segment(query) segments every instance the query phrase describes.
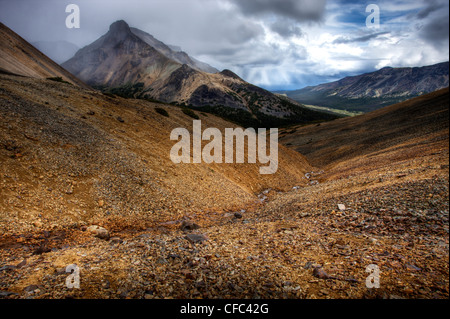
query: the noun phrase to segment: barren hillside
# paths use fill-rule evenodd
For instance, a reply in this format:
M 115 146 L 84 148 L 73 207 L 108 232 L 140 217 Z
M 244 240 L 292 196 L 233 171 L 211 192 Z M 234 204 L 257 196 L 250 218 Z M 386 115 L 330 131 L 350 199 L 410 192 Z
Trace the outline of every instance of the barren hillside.
M 184 114 L 180 108 L 137 100 L 128 100 L 117 97 L 112 98 L 95 91 L 84 90 L 68 84 L 2 75 L 0 97 L 1 108 L 0 155 L 2 160 L 1 201 L 1 229 L 4 234 L 39 230 L 33 224 L 47 226 L 56 222 L 60 225 L 124 220 L 125 224 L 135 226 L 158 220 L 179 219 L 193 213 L 242 207 L 247 204 L 257 202 L 256 194 L 268 188 L 286 190 L 298 184 L 302 177 L 310 168 L 305 158 L 296 152 L 280 147 L 279 169 L 275 175 L 259 175 L 260 164 L 173 164 L 170 158 L 170 151 L 175 142 L 170 140 L 171 129 L 180 127 L 192 130 L 192 118 Z M 232 125 L 214 116 L 199 114 L 203 127 L 213 127 L 223 129 Z M 156 107 L 165 109 L 170 117 L 165 117 L 155 111 Z
M 10 73 L 29 77 L 40 78 L 60 77 L 64 80 L 81 87 L 85 88 L 89 88 L 87 85 L 60 66 L 30 44 L 6 26 L 0 22 L 0 73 Z
M 448 139 L 449 92 L 447 88 L 369 113 L 354 117 L 350 117 L 316 125 L 296 126 L 285 129 L 281 133 L 281 142 L 296 150 L 307 157 L 315 165 L 321 167 L 331 165 L 360 156 L 373 156 L 387 150 L 403 150 L 405 155 L 414 146 L 436 144 L 444 145 Z
M 0 95 L 1 223 L 0 298 L 112 298 L 116 299 L 191 298 L 448 298 L 449 287 L 448 274 L 448 136 L 438 134 L 436 142 L 430 143 L 435 130 L 420 136 L 409 134 L 376 154 L 376 161 L 367 161 L 364 152 L 338 162 L 312 168 L 303 156 L 280 147 L 280 169 L 275 176 L 258 175 L 258 165 L 216 165 L 192 164 L 176 165 L 170 162 L 168 136 L 174 127 L 190 127 L 193 120 L 176 107 L 111 97 L 62 83 L 2 75 Z M 380 289 L 366 288 L 366 266 L 376 264 L 381 270 Z M 81 282 L 79 289 L 67 288 L 65 267 L 72 264 L 79 266 Z M 198 113 L 204 125 L 224 128 L 231 125 L 211 115 Z M 168 118 L 156 112 L 156 106 L 169 112 Z M 104 226 L 108 235 L 97 231 L 94 225 Z

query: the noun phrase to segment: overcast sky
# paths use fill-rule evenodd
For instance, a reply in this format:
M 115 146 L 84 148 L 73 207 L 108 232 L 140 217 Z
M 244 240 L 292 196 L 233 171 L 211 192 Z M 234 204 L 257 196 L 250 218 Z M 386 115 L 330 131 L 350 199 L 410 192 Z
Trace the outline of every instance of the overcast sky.
M 270 89 L 295 89 L 339 79 L 343 77 L 373 71 L 386 66 L 425 66 L 449 60 L 449 0 L 387 0 L 377 1 L 311 0 L 59 0 L 0 0 L 0 21 L 31 42 L 64 40 L 82 47 L 92 42 L 108 31 L 110 23 L 123 18 L 131 26 L 146 31 L 165 43 L 179 46 L 190 55 L 219 69 L 230 69 L 251 83 Z M 71 3 L 79 5 L 81 13 L 81 29 L 67 29 L 65 23 L 67 15 L 64 8 Z M 376 29 L 366 27 L 366 7 L 370 4 L 377 4 L 380 10 L 380 27 Z

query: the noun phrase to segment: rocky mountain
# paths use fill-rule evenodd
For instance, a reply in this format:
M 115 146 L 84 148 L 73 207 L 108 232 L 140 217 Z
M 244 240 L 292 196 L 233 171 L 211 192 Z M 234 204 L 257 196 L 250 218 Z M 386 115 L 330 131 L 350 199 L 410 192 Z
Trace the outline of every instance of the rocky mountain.
M 369 111 L 409 99 L 413 97 L 432 92 L 449 86 L 449 62 L 445 62 L 434 65 L 422 67 L 406 68 L 397 68 L 387 67 L 375 72 L 345 78 L 338 81 L 305 88 L 300 90 L 281 92 L 285 94 L 289 97 L 301 103 L 321 106 L 350 111 Z
M 205 72 L 210 73 L 216 73 L 220 71 L 204 62 L 199 61 L 194 58 L 190 57 L 187 53 L 183 52 L 180 47 L 167 45 L 153 37 L 153 36 L 147 33 L 136 28 L 130 28 L 133 34 L 137 35 L 141 39 L 167 57 L 181 64 L 185 64 L 196 70 Z
M 334 116 L 303 108 L 300 104 L 279 97 L 274 94 L 246 82 L 230 71 L 226 70 L 222 72 L 212 73 L 204 72 L 204 65 L 195 61 L 183 52 L 177 52 L 147 33 L 134 28 L 130 28 L 125 21 L 117 21 L 110 26 L 109 32 L 93 43 L 78 51 L 74 57 L 63 64 L 65 68 L 87 83 L 102 89 L 122 96 L 144 98 L 196 108 L 201 110 L 215 113 L 245 125 L 274 124 L 295 122 L 300 123 L 334 118 Z
M 74 44 L 67 41 L 39 41 L 30 43 L 39 50 L 45 54 L 54 61 L 60 64 L 66 61 L 74 56 L 74 55 L 80 48 Z
M 63 67 L 72 72 L 78 77 L 93 85 L 119 86 L 128 83 L 133 83 L 142 82 L 146 87 L 167 78 L 173 71 L 180 67 L 179 63 L 169 59 L 135 35 L 131 31 L 127 24 L 122 20 L 111 25 L 109 32 L 91 44 L 78 51 L 73 58 L 62 64 Z
M 81 87 L 88 88 L 88 86 L 70 73 L 60 66 L 2 23 L 0 23 L 0 72 L 38 78 L 52 78 L 58 80 L 65 81 Z

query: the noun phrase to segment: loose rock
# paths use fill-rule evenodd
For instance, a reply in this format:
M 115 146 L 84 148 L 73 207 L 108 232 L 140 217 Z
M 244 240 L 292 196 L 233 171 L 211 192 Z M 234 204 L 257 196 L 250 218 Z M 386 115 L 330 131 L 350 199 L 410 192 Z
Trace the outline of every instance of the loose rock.
M 88 226 L 87 231 L 91 233 L 96 237 L 101 239 L 108 240 L 110 239 L 110 235 L 108 231 L 104 228 L 99 226 L 93 225 L 89 227 Z
M 193 244 L 198 243 L 200 243 L 207 240 L 207 239 L 204 235 L 198 234 L 189 234 L 185 236 L 186 239 Z
M 199 225 L 196 224 L 188 220 L 184 220 L 181 225 L 180 228 L 182 231 L 191 231 L 200 228 Z

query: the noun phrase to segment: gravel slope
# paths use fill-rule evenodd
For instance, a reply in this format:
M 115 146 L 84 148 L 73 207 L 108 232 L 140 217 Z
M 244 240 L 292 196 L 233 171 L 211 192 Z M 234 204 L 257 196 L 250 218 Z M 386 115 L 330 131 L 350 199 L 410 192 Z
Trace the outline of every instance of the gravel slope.
M 435 143 L 408 143 L 410 152 L 405 154 L 404 148 L 389 147 L 374 154 L 358 156 L 327 167 L 313 168 L 301 155 L 281 147 L 280 170 L 275 176 L 260 177 L 257 165 L 229 166 L 173 166 L 166 157 L 170 147 L 165 139 L 171 128 L 189 124 L 192 120 L 176 108 L 139 101 L 109 98 L 93 91 L 86 91 L 64 84 L 1 75 L 0 104 L 0 178 L 0 298 L 147 298 L 448 298 L 449 285 L 448 184 L 448 139 Z M 366 289 L 366 266 L 376 264 L 381 270 L 380 289 Z M 66 285 L 66 266 L 76 264 L 80 270 L 80 289 L 69 289 Z M 210 115 L 199 115 L 207 125 L 223 128 L 230 124 Z M 94 224 L 107 228 L 108 236 L 104 239 L 94 236 L 87 227 Z M 170 118 L 162 117 L 153 110 L 161 106 L 169 112 Z

